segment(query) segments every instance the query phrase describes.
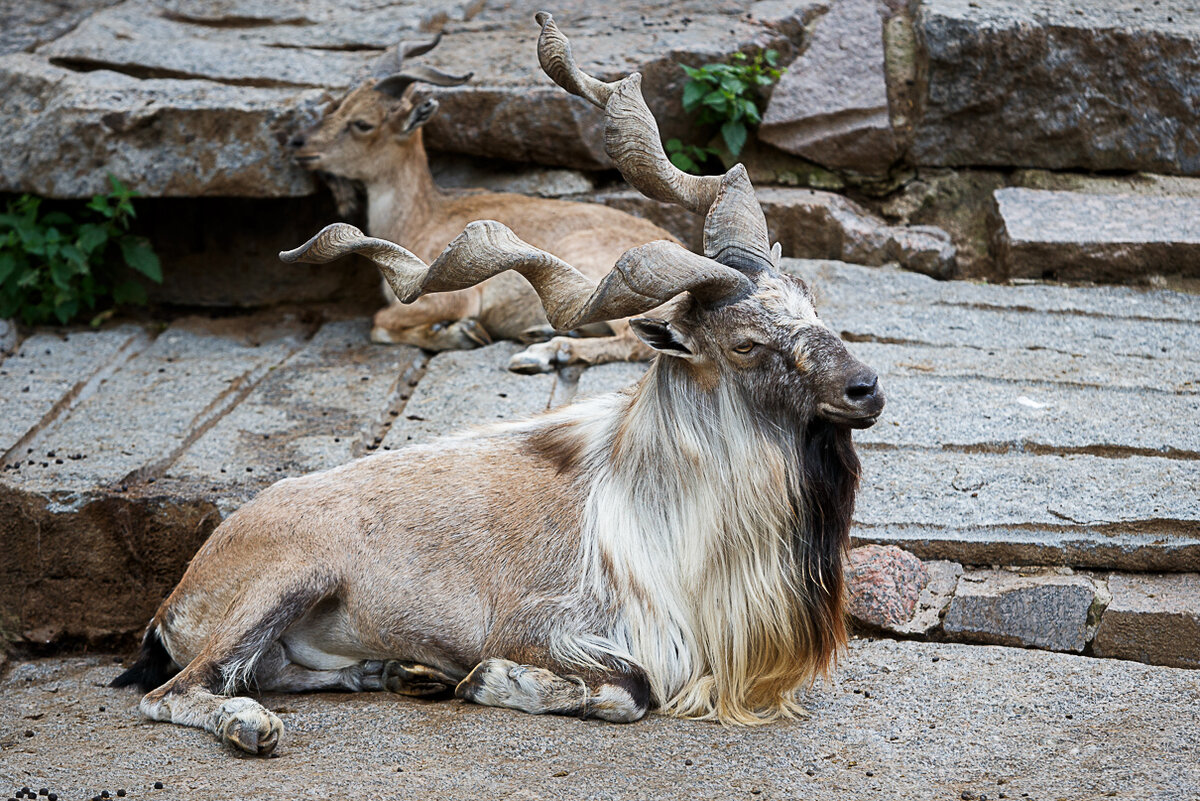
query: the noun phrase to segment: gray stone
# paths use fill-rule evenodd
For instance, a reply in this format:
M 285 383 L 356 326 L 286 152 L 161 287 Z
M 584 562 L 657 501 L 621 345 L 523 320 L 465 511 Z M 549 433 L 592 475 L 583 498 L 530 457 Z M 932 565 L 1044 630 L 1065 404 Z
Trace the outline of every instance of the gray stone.
M 948 636 L 980 642 L 1031 647 L 1079 653 L 1086 647 L 1089 619 L 1096 593 L 1092 580 L 1085 576 L 1048 573 L 1025 574 L 994 570 L 990 571 L 968 571 L 961 576 L 943 623 L 943 630 Z
M 891 226 L 852 201 L 840 195 L 816 190 L 768 187 L 758 190 L 757 195 L 765 214 L 771 239 L 779 242 L 786 257 L 832 259 L 872 266 L 895 262 L 906 268 L 937 277 L 949 277 L 955 270 L 955 249 L 947 233 L 929 226 Z
M 0 162 L 0 191 L 29 192 L 52 197 L 83 197 L 109 190 L 106 174 L 114 174 L 146 196 L 236 196 L 259 197 L 308 195 L 316 189 L 311 175 L 290 164 L 284 146 L 290 134 L 312 116 L 300 107 L 317 102 L 321 93 L 315 90 L 234 86 L 201 80 L 141 79 L 106 70 L 80 72 L 52 65 L 40 56 L 17 54 L 0 57 L 0 95 L 6 97 L 0 148 L 11 156 Z
M 852 354 L 884 376 L 889 405 L 885 419 L 902 426 L 907 423 L 902 415 L 896 414 L 897 404 L 911 401 L 894 391 L 892 384 L 898 378 L 930 377 L 998 380 L 1014 387 L 1022 383 L 1041 388 L 1044 384 L 1057 393 L 1065 388 L 1141 390 L 1150 392 L 1152 398 L 1168 395 L 1195 395 L 1200 389 L 1195 363 L 1187 361 L 1141 358 L 1108 354 L 1066 355 L 1047 350 L 1026 350 L 1008 349 L 984 351 L 967 346 L 955 347 L 885 344 L 877 342 L 856 342 L 848 345 Z M 1164 437 L 1152 447 L 1171 447 L 1170 440 Z M 1184 402 L 1175 397 L 1167 402 L 1173 407 Z M 1148 425 L 1155 421 L 1136 419 L 1135 424 Z M 938 408 L 944 403 L 956 403 L 951 399 L 938 399 Z M 969 416 L 974 423 L 977 419 L 972 410 Z M 875 431 L 863 435 L 876 436 Z
M 1178 174 L 1200 174 L 1200 140 L 1193 100 L 1200 92 L 1200 20 L 1189 0 L 1166 0 L 1157 4 L 1128 1 L 1082 4 L 1060 0 L 1028 2 L 975 3 L 964 0 L 933 0 L 920 4 L 916 25 L 921 44 L 922 71 L 927 83 L 911 156 L 919 165 L 1016 165 L 1054 169 L 1145 170 Z
M 788 70 L 773 91 L 758 134 L 761 139 L 785 151 L 808 158 L 828 168 L 845 169 L 865 173 L 885 173 L 899 153 L 890 122 L 882 18 L 876 0 L 831 0 L 828 11 L 810 25 L 811 39 L 803 54 L 788 66 Z
M 1200 306 L 1194 294 L 1171 291 L 1134 289 L 1120 286 L 1068 287 L 1033 283 L 1000 286 L 964 281 L 936 281 L 924 276 L 891 268 L 871 269 L 839 262 L 784 259 L 782 269 L 807 280 L 818 294 L 818 302 L 829 308 L 840 310 L 861 305 L 868 297 L 873 308 L 880 313 L 895 307 L 907 314 L 914 308 L 931 307 L 953 311 L 970 310 L 985 312 L 1026 312 L 1022 329 L 1041 317 L 1049 325 L 1069 327 L 1071 317 L 1095 318 L 1112 327 L 1150 321 L 1200 323 Z M 1180 350 L 1180 356 L 1187 358 L 1187 352 Z
M 963 453 L 861 447 L 862 475 L 852 533 L 857 543 L 895 544 L 925 559 L 948 559 L 968 564 L 1040 564 L 1135 570 L 1200 570 L 1200 499 L 1192 489 L 1200 484 L 1200 460 L 1133 456 L 1125 459 L 1079 454 L 1055 455 Z
M 648 362 L 616 362 L 588 367 L 579 378 L 575 398 L 584 398 L 621 390 L 633 384 L 642 378 L 649 366 Z
M 518 165 L 490 160 L 474 159 L 457 154 L 438 153 L 430 157 L 430 166 L 436 185 L 445 188 L 480 188 L 495 192 L 504 192 L 547 197 L 557 197 L 591 192 L 596 185 L 587 173 L 579 170 Z
M 96 11 L 114 4 L 120 0 L 0 0 L 0 55 L 17 52 L 29 52 L 41 44 L 54 39 L 73 29 L 85 18 Z
M 894 626 L 889 629 L 898 634 L 921 636 L 927 635 L 939 627 L 953 597 L 960 577 L 964 571 L 963 566 L 956 562 L 941 560 L 924 561 L 924 566 L 928 576 L 928 581 L 919 593 L 916 608 L 911 618 L 906 622 Z
M 520 375 L 507 370 L 508 360 L 523 347 L 515 343 L 503 342 L 474 350 L 442 352 L 433 357 L 411 398 L 382 441 L 384 450 L 396 449 L 412 444 L 418 444 L 471 427 L 526 417 L 546 410 L 550 405 L 556 378 L 552 374 Z
M 810 717 L 744 731 L 653 715 L 629 726 L 582 724 L 574 719 L 372 693 L 264 694 L 263 703 L 280 714 L 287 731 L 277 759 L 250 761 L 231 758 L 203 731 L 139 722 L 136 691 L 105 686 L 120 669 L 108 654 L 37 661 L 13 660 L 0 687 L 0 729 L 6 745 L 0 777 L 7 787 L 48 786 L 64 798 L 88 798 L 100 787 L 143 788 L 152 778 L 165 782 L 164 798 L 216 798 L 236 788 L 239 795 L 270 801 L 307 796 L 314 788 L 339 797 L 435 797 L 441 799 L 605 799 L 790 798 L 832 801 L 855 797 L 959 799 L 964 791 L 996 797 L 1160 799 L 1189 797 L 1200 784 L 1193 710 L 1200 701 L 1196 672 L 1038 651 L 937 643 L 854 640 L 830 678 L 801 694 Z
M 404 403 L 399 396 L 411 391 L 409 384 L 423 359 L 418 349 L 404 346 L 386 347 L 368 342 L 369 321 L 353 320 L 325 324 L 310 342 L 271 372 L 251 393 L 183 452 L 159 481 L 191 483 L 202 495 L 213 497 L 221 509 L 230 511 L 256 491 L 280 479 L 336 467 L 377 448 Z
M 0 458 L 19 459 L 28 455 L 20 452 L 10 453 L 24 439 L 35 433 L 95 390 L 102 380 L 123 362 L 148 344 L 149 338 L 138 326 L 124 325 L 99 331 L 75 331 L 63 333 L 36 333 L 25 340 L 14 354 L 0 363 L 0 398 L 4 398 L 4 414 L 0 416 Z
M 1127 281 L 1145 280 L 1155 275 L 1176 274 L 1194 277 L 1200 275 L 1200 196 L 1118 195 L 1008 188 L 995 191 L 999 224 L 997 235 L 999 267 L 1010 277 L 1043 277 L 1068 280 Z
M 920 593 L 928 585 L 930 577 L 921 561 L 911 554 L 893 546 L 867 545 L 854 548 L 849 551 L 843 567 L 846 582 L 847 612 L 855 622 L 868 627 L 890 630 L 910 622 L 916 613 Z
M 0 363 L 8 356 L 15 351 L 20 340 L 20 336 L 16 321 L 11 319 L 6 319 L 0 318 Z
M 879 424 L 856 435 L 857 442 L 890 446 L 1027 452 L 1083 450 L 1099 454 L 1114 453 L 1176 454 L 1200 458 L 1200 432 L 1194 422 L 1200 418 L 1200 393 L 1176 394 L 1171 388 L 1123 390 L 1065 386 L 1031 380 L 1021 373 L 990 379 L 882 375 L 881 382 L 888 404 Z
M 303 329 L 294 322 L 271 322 L 250 328 L 240 321 L 223 322 L 184 318 L 163 332 L 150 347 L 134 356 L 87 397 L 80 399 L 70 413 L 40 430 L 25 443 L 33 452 L 12 454 L 6 461 L 6 480 L 19 482 L 24 491 L 51 493 L 65 499 L 72 493 L 85 493 L 101 487 L 153 478 L 182 451 L 199 432 L 234 404 L 266 374 L 301 345 Z
M 1108 586 L 1112 599 L 1100 620 L 1093 646 L 1096 655 L 1185 668 L 1200 668 L 1200 575 L 1194 573 L 1159 575 L 1145 575 L 1114 573 L 1109 577 Z

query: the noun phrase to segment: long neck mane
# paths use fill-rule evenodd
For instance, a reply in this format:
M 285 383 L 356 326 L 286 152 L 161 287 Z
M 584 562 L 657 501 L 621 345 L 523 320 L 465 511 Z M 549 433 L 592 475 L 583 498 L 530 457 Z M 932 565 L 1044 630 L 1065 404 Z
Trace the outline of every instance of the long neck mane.
M 800 421 L 757 409 L 728 381 L 706 390 L 694 380 L 688 367 L 660 357 L 623 407 L 614 408 L 606 436 L 594 437 L 586 461 L 594 478 L 585 520 L 585 573 L 597 589 L 608 585 L 625 604 L 620 617 L 628 626 L 614 635 L 649 672 L 659 704 L 674 714 L 748 723 L 796 713 L 795 690 L 827 669 L 845 638 L 841 557 L 846 546 L 859 466 L 848 431 L 817 421 Z

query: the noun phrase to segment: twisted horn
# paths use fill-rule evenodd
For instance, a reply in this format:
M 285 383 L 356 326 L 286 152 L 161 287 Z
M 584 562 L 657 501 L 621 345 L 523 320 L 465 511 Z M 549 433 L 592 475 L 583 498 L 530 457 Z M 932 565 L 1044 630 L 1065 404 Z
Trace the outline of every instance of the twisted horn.
M 704 255 L 750 272 L 772 268 L 765 219 L 743 165 L 737 164 L 722 176 L 694 176 L 680 170 L 672 164 L 664 151 L 656 122 L 641 92 L 641 75 L 635 72 L 616 82 L 601 82 L 578 69 L 569 42 L 549 13 L 540 12 L 534 16 L 542 28 L 538 43 L 538 59 L 544 71 L 561 87 L 605 110 L 605 150 L 628 183 L 651 199 L 674 203 L 706 217 L 704 232 Z
M 423 82 L 439 86 L 455 86 L 466 83 L 474 74 L 453 75 L 425 65 L 405 65 L 405 59 L 426 54 L 432 50 L 440 43 L 442 36 L 440 32 L 429 42 L 415 42 L 401 41 L 387 51 L 376 63 L 372 71 L 373 77 L 379 79 L 374 88 L 379 91 L 394 97 L 399 98 L 412 83 Z
M 649 311 L 685 291 L 691 292 L 701 304 L 711 305 L 753 291 L 753 283 L 740 272 L 665 241 L 656 241 L 627 251 L 597 285 L 561 259 L 525 243 L 503 224 L 489 220 L 470 223 L 429 267 L 405 248 L 385 240 L 368 237 L 356 228 L 340 222 L 326 227 L 302 246 L 278 255 L 283 262 L 324 263 L 353 252 L 366 256 L 376 264 L 399 299 L 407 303 L 428 292 L 453 291 L 470 287 L 509 269 L 525 277 L 539 295 L 551 324 L 558 330 L 571 330 L 590 323 L 619 319 Z

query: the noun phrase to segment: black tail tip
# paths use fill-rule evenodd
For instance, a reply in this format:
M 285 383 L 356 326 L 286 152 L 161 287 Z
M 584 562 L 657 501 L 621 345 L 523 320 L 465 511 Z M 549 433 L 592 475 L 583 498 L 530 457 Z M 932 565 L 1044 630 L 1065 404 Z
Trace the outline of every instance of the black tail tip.
M 116 688 L 136 685 L 146 692 L 162 685 L 176 670 L 172 660 L 163 643 L 156 626 L 152 625 L 145 633 L 138 658 L 132 666 L 114 679 L 109 686 Z

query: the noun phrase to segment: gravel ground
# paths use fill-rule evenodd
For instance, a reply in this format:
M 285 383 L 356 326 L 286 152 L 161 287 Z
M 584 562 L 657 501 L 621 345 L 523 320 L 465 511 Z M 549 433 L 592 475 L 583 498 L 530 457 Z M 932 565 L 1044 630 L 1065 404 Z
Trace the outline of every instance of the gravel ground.
M 276 758 L 260 759 L 236 757 L 205 732 L 138 720 L 137 693 L 104 686 L 119 670 L 112 655 L 40 660 L 12 664 L 0 686 L 0 796 L 23 786 L 47 788 L 66 801 L 124 789 L 130 799 L 305 798 L 569 799 L 1004 799 L 1192 799 L 1200 797 L 1200 672 L 1009 648 L 930 643 L 857 640 L 831 680 L 807 694 L 811 718 L 746 730 L 652 716 L 632 726 L 535 716 L 450 702 L 425 702 L 382 694 L 323 694 L 266 697 L 263 702 L 282 716 L 287 732 Z

